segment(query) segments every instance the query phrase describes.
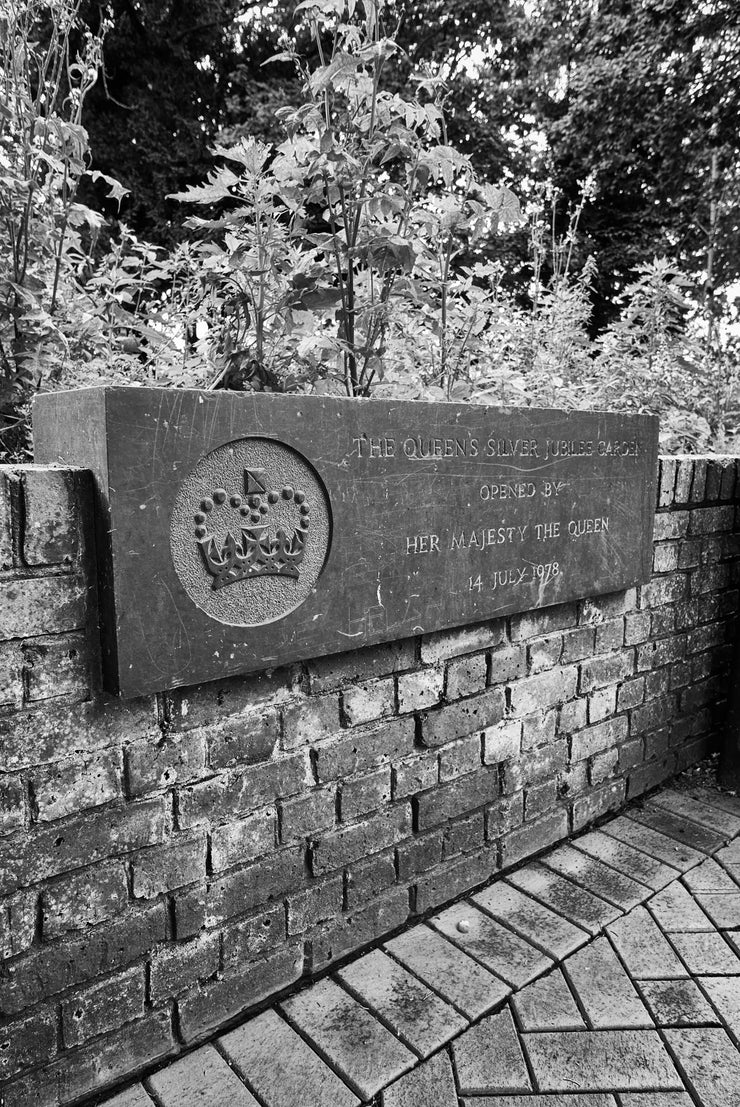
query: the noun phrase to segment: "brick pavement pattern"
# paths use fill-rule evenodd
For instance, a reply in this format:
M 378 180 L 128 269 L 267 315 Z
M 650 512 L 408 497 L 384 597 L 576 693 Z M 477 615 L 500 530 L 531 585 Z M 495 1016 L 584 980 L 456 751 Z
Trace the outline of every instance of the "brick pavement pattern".
M 349 1107 L 361 1104 L 376 1107 L 740 1107 L 740 798 L 704 789 L 667 787 L 632 809 L 493 882 L 235 1028 L 215 1038 L 104 1102 L 106 1107 L 240 1107 Z

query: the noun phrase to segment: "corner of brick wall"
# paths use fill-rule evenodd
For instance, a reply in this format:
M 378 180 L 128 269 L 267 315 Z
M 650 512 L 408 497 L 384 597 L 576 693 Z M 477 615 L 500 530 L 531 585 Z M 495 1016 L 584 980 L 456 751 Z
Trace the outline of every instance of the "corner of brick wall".
M 242 1011 L 420 916 L 645 792 L 712 750 L 723 710 L 738 601 L 740 537 L 736 530 L 736 460 L 661 459 L 652 582 L 640 588 L 313 661 L 294 668 L 208 684 L 138 701 L 108 702 L 99 694 L 88 473 L 42 467 L 0 468 L 0 737 L 3 747 L 0 849 L 0 1011 L 7 1021 L 0 1035 L 4 1107 L 73 1103 L 201 1039 Z

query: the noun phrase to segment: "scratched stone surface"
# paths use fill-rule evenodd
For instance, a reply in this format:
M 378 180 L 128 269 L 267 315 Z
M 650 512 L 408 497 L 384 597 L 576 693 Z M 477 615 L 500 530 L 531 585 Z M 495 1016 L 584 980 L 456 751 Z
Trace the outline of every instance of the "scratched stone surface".
M 106 680 L 109 690 L 132 695 L 245 672 L 626 588 L 650 577 L 657 451 L 657 421 L 652 416 L 494 408 L 472 405 L 109 387 L 40 395 L 34 409 L 35 460 L 80 465 L 95 473 Z

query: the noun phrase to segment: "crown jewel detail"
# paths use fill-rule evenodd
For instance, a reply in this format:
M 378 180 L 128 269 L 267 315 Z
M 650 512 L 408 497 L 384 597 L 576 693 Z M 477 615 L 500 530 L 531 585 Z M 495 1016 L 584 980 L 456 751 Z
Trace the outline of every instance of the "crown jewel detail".
M 203 499 L 195 516 L 195 534 L 207 571 L 213 578 L 212 590 L 217 590 L 242 580 L 268 576 L 282 576 L 294 579 L 299 577 L 299 567 L 303 561 L 310 522 L 310 509 L 303 492 L 285 484 L 280 492 L 274 489 L 268 491 L 265 469 L 244 469 L 245 497 L 235 493 L 229 497 L 225 489 L 219 488 Z M 228 498 L 232 508 L 244 517 L 238 539 L 229 531 L 220 547 L 215 534 L 209 533 L 207 525 L 208 516 L 215 506 L 224 504 Z M 296 504 L 299 514 L 299 526 L 290 536 L 280 527 L 272 537 L 268 532 L 269 505 L 277 503 L 281 499 Z

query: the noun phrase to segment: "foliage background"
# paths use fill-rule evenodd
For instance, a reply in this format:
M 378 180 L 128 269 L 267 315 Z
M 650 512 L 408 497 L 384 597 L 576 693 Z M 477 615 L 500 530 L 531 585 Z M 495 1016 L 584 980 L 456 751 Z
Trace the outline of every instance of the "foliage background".
M 6 457 L 20 457 L 28 449 L 27 403 L 34 390 L 114 379 L 137 383 L 325 391 L 658 411 L 668 450 L 734 450 L 738 420 L 740 11 L 733 0 L 443 0 L 293 3 L 238 0 L 113 0 L 106 8 L 86 0 L 0 0 L 0 441 Z M 359 87 L 375 68 L 389 109 L 372 142 L 361 116 L 370 102 Z M 330 179 L 343 175 L 353 218 L 331 218 L 342 202 Z M 419 155 L 432 160 L 424 182 L 410 172 Z M 354 69 L 329 69 L 338 52 L 353 58 Z M 300 163 L 296 141 L 315 149 Z M 398 204 L 410 213 L 399 235 Z

